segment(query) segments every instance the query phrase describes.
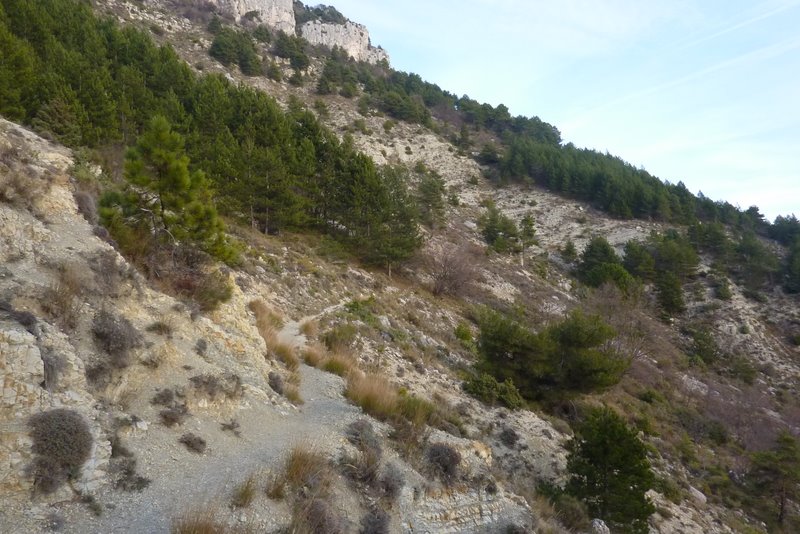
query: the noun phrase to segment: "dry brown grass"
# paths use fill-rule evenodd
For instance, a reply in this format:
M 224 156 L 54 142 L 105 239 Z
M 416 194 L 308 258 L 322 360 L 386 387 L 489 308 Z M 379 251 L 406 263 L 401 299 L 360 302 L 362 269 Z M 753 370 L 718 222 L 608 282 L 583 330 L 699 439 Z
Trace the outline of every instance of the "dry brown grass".
M 198 509 L 193 511 L 187 512 L 181 516 L 173 520 L 170 530 L 171 534 L 228 534 L 234 531 L 217 520 L 215 511 L 207 509 Z
M 302 489 L 305 495 L 317 498 L 327 496 L 334 478 L 334 472 L 329 461 L 325 455 L 305 445 L 295 445 L 286 456 L 280 471 L 272 476 L 267 485 L 267 494 L 270 498 L 277 499 L 285 497 L 287 489 L 296 492 Z
M 319 344 L 313 344 L 315 345 L 308 346 L 304 348 L 302 353 L 303 359 L 307 365 L 314 367 L 319 367 L 325 360 L 327 356 L 327 349 L 323 346 Z
M 300 332 L 308 338 L 310 339 L 316 337 L 318 330 L 318 322 L 315 320 L 309 320 L 303 321 L 300 325 Z
M 256 324 L 260 334 L 266 340 L 275 336 L 277 332 L 284 324 L 284 317 L 269 307 L 262 299 L 257 299 L 249 302 L 248 307 L 254 314 L 256 318 Z
M 234 491 L 231 503 L 235 508 L 244 508 L 249 507 L 252 503 L 256 494 L 257 488 L 257 481 L 255 475 L 250 475 L 247 479 L 238 486 Z
M 77 299 L 87 288 L 88 283 L 82 268 L 76 263 L 66 262 L 58 266 L 57 280 L 47 288 L 41 302 L 43 311 L 65 328 L 73 328 L 77 325 L 80 308 L 80 304 Z
M 274 340 L 271 347 L 268 342 L 268 347 L 273 354 L 283 363 L 289 371 L 294 372 L 299 368 L 300 360 L 295 351 L 289 344 Z
M 351 355 L 343 353 L 334 353 L 324 360 L 321 368 L 327 372 L 335 374 L 342 377 L 348 377 L 353 371 L 357 369 L 357 362 Z
M 361 408 L 366 413 L 382 420 L 388 419 L 399 412 L 400 399 L 396 389 L 384 376 L 372 373 L 366 374 L 354 372 L 348 377 L 345 396 Z
M 284 393 L 284 397 L 291 402 L 296 405 L 301 405 L 305 403 L 300 393 L 299 388 L 295 385 L 289 384 L 285 386 Z

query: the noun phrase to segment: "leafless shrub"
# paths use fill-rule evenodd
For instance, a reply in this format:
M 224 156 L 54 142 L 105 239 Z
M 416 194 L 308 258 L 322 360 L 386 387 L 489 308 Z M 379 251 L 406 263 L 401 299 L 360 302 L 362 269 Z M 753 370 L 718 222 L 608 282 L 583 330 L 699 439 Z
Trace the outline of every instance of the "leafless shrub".
M 77 298 L 86 288 L 87 282 L 80 266 L 75 263 L 62 263 L 58 268 L 56 281 L 46 289 L 41 301 L 42 309 L 52 318 L 65 328 L 74 328 L 77 324 L 80 311 L 80 304 Z
M 425 264 L 433 280 L 431 290 L 434 295 L 460 295 L 463 289 L 476 279 L 478 272 L 476 267 L 479 256 L 473 246 L 465 245 L 458 247 L 450 244 L 432 252 L 426 257 Z
M 384 497 L 390 501 L 394 501 L 399 497 L 400 493 L 405 485 L 405 478 L 399 467 L 395 464 L 391 463 L 386 466 L 378 481 L 377 487 Z
M 230 432 L 237 437 L 242 437 L 239 429 L 240 425 L 236 419 L 231 419 L 231 421 L 227 423 L 221 423 L 220 427 L 222 431 Z
M 187 406 L 184 404 L 175 404 L 175 405 L 160 411 L 159 414 L 161 421 L 165 426 L 170 427 L 181 424 L 187 418 L 189 414 Z
M 205 451 L 206 447 L 206 443 L 204 439 L 192 433 L 185 433 L 180 437 L 178 441 L 186 446 L 189 451 L 201 454 Z
M 28 168 L 15 161 L 9 161 L 8 170 L 0 173 L 0 201 L 4 202 L 21 209 L 32 210 L 37 200 L 46 195 L 52 186 L 52 174 L 36 175 Z M 3 157 L 8 160 L 12 159 L 14 155 Z M 38 212 L 33 214 L 39 216 Z
M 196 391 L 202 393 L 213 400 L 220 396 L 230 399 L 242 398 L 243 394 L 243 388 L 240 376 L 233 373 L 226 373 L 222 375 L 205 374 L 194 376 L 189 379 Z
M 201 338 L 197 340 L 197 341 L 194 348 L 195 352 L 200 356 L 204 356 L 207 350 L 208 346 L 208 344 L 206 340 L 202 338 Z
M 92 332 L 99 347 L 106 352 L 109 357 L 108 361 L 113 369 L 122 369 L 130 365 L 130 351 L 142 345 L 143 340 L 141 335 L 125 317 L 115 316 L 106 310 L 101 310 L 95 316 L 92 327 Z
M 452 483 L 456 478 L 458 474 L 461 461 L 461 454 L 450 444 L 440 442 L 430 445 L 426 453 L 426 458 L 435 475 L 437 475 L 441 480 L 447 484 Z
M 168 406 L 172 405 L 175 399 L 175 393 L 173 389 L 169 388 L 165 388 L 157 392 L 150 401 L 152 405 Z

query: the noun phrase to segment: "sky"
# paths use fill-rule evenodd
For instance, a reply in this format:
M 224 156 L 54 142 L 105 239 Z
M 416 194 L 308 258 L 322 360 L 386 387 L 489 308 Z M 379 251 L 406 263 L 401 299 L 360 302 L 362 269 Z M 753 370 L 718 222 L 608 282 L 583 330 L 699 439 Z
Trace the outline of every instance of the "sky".
M 368 27 L 373 43 L 387 49 L 394 69 L 416 73 L 448 91 L 494 105 L 506 104 L 513 115 L 536 116 L 558 127 L 565 142 L 612 153 L 670 183 L 682 181 L 691 191 L 744 208 L 756 204 L 770 221 L 777 215 L 800 214 L 800 0 L 670 0 L 330 0 L 345 16 Z

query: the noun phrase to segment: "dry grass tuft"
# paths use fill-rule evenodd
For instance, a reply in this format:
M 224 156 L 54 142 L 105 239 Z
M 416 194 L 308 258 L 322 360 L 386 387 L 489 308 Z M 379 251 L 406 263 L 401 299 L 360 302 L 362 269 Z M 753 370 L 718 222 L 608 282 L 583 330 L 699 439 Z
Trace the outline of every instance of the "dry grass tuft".
M 327 352 L 326 348 L 319 344 L 315 344 L 304 348 L 302 353 L 303 359 L 307 365 L 314 367 L 319 367 L 325 359 Z
M 284 397 L 295 405 L 300 405 L 304 404 L 304 401 L 297 386 L 291 384 L 285 385 Z
M 318 330 L 319 325 L 316 320 L 308 320 L 300 323 L 300 332 L 304 335 L 309 339 L 316 337 Z
M 368 414 L 382 420 L 386 420 L 397 414 L 399 410 L 399 396 L 394 386 L 383 376 L 375 374 L 350 373 L 345 391 L 345 396 L 364 410 Z
M 273 474 L 267 485 L 267 494 L 270 498 L 277 499 L 285 497 L 287 490 L 300 494 L 304 497 L 321 498 L 327 497 L 334 478 L 334 472 L 329 461 L 325 455 L 305 445 L 297 445 L 292 448 L 284 461 L 280 472 Z
M 257 484 L 255 475 L 250 475 L 246 480 L 235 489 L 231 503 L 234 508 L 246 508 L 253 502 L 257 489 Z
M 252 301 L 248 304 L 248 308 L 253 312 L 256 318 L 256 324 L 260 334 L 266 340 L 271 337 L 284 325 L 284 317 L 271 308 L 262 300 L 258 299 Z
M 299 368 L 300 360 L 292 346 L 288 344 L 279 341 L 275 338 L 270 346 L 269 340 L 267 343 L 270 350 L 286 367 L 289 371 L 294 372 Z
M 183 515 L 173 520 L 170 530 L 171 534 L 227 534 L 233 532 L 226 526 L 216 520 L 214 511 L 205 509 L 200 509 L 193 511 L 184 513 Z
M 349 355 L 341 353 L 336 353 L 329 356 L 322 365 L 322 369 L 327 372 L 335 374 L 339 376 L 346 377 L 350 375 L 357 367 L 357 363 L 353 357 Z

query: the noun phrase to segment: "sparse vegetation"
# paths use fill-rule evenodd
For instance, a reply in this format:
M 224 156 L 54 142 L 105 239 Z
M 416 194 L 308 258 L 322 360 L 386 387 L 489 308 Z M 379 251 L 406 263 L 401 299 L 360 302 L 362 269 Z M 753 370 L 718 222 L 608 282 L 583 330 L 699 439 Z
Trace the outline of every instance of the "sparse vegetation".
M 206 449 L 206 441 L 202 438 L 192 433 L 185 433 L 178 439 L 179 443 L 184 444 L 189 451 L 199 454 L 202 454 Z
M 250 475 L 247 479 L 235 488 L 231 503 L 234 508 L 245 508 L 251 505 L 257 493 L 257 480 L 255 475 Z
M 434 443 L 429 446 L 426 452 L 426 458 L 434 474 L 442 480 L 446 484 L 451 484 L 455 481 L 459 474 L 459 466 L 461 462 L 461 455 L 452 445 L 445 443 Z

